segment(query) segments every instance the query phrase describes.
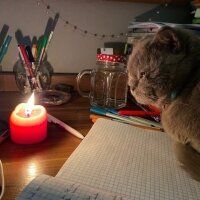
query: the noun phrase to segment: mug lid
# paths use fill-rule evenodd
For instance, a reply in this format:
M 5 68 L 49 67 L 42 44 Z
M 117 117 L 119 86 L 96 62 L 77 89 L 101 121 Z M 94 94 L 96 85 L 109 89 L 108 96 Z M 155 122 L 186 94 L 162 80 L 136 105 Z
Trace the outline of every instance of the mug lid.
M 126 56 L 120 55 L 115 55 L 101 54 L 97 54 L 96 58 L 98 62 L 99 61 L 106 62 L 121 63 L 126 63 Z

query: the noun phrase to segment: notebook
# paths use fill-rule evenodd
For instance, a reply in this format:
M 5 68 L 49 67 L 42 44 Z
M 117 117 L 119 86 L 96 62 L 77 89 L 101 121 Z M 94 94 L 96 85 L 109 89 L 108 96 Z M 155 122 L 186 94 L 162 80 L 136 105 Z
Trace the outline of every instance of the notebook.
M 98 119 L 82 142 L 63 165 L 55 178 L 62 180 L 88 188 L 94 188 L 94 191 L 98 191 L 101 193 L 110 194 L 116 196 L 113 198 L 99 198 L 102 199 L 123 199 L 146 200 L 189 200 L 187 199 L 196 200 L 200 198 L 200 184 L 194 180 L 181 168 L 176 160 L 172 150 L 172 143 L 166 133 L 149 131 L 133 127 L 133 126 L 105 119 Z M 49 187 L 44 189 L 44 193 L 51 193 L 51 187 L 55 190 L 60 188 L 59 184 L 55 180 L 55 184 L 52 183 Z M 22 193 L 27 195 L 28 190 L 30 194 L 31 187 L 36 189 L 37 181 L 36 181 L 28 185 Z M 44 199 L 51 199 L 51 195 L 46 195 L 49 197 Z M 84 189 L 85 195 L 88 191 Z M 99 194 L 98 192 L 94 194 Z

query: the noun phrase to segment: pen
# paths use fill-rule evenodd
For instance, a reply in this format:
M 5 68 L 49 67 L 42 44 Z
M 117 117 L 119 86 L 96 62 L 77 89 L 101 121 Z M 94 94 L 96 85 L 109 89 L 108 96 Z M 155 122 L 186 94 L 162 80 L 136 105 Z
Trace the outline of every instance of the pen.
M 36 70 L 35 72 L 36 69 L 35 62 L 34 56 L 33 58 L 32 50 L 30 46 L 26 46 L 26 51 L 28 55 L 29 60 L 31 64 L 30 68 L 31 66 L 32 69 L 31 70 L 33 73 L 34 78 L 35 76 L 35 80 L 37 84 L 37 87 L 41 90 L 42 90 L 42 86 L 41 85 L 40 80 L 41 79 L 37 78 Z
M 125 116 L 121 116 L 116 114 L 110 113 L 105 110 L 101 108 L 96 107 L 92 107 L 90 110 L 91 112 L 101 115 L 110 117 L 116 119 L 121 120 L 128 123 L 135 125 L 139 125 L 144 124 L 144 123 L 138 120 L 133 119 L 135 118 L 130 118 Z M 151 125 L 150 124 L 146 124 L 146 126 L 150 126 L 151 128 Z
M 162 130 L 162 125 L 156 122 L 149 120 L 139 117 L 127 116 L 122 116 L 117 114 L 111 113 L 110 113 L 105 109 L 97 107 L 91 107 L 90 111 L 97 114 L 110 117 L 122 120 L 128 122 L 132 124 L 145 125 L 145 126 L 161 128 Z
M 19 46 L 18 44 L 18 48 L 21 60 L 24 67 L 26 73 L 26 77 L 28 81 L 27 82 L 28 85 L 31 89 L 32 87 L 31 79 L 28 68 L 26 66 L 24 58 L 20 47 Z
M 59 18 L 59 13 L 56 13 L 55 17 L 52 24 L 52 31 L 54 31 Z
M 44 51 L 42 55 L 41 61 L 43 61 L 46 55 L 47 51 L 48 48 L 51 40 L 53 36 L 55 28 L 59 18 L 59 13 L 56 13 L 55 17 L 53 21 L 52 25 L 51 29 L 52 28 L 47 40 L 47 43 L 45 47 Z
M 37 52 L 36 56 L 35 61 L 38 62 L 40 53 L 41 53 L 42 45 L 42 38 L 38 40 L 36 47 L 37 50 L 35 51 Z
M 57 124 L 62 127 L 70 133 L 77 137 L 81 139 L 85 138 L 84 137 L 81 133 L 76 130 L 63 122 L 55 117 L 49 114 L 48 115 L 48 122 L 52 122 L 56 124 Z
M 146 107 L 140 104 L 135 101 L 135 104 L 139 107 L 146 112 L 149 112 L 149 109 Z M 160 116 L 152 116 L 151 114 L 151 118 L 153 118 L 156 122 L 160 122 Z
M 140 122 L 136 122 L 131 119 L 128 118 L 124 116 L 120 116 L 112 113 L 110 113 L 105 110 L 101 108 L 95 107 L 93 107 L 89 110 L 92 112 L 100 115 L 107 116 L 113 118 L 118 119 L 134 124 L 141 124 Z
M 44 49 L 44 51 L 42 55 L 41 61 L 43 61 L 47 52 L 47 50 L 49 46 L 51 40 L 54 32 L 52 31 L 51 31 L 47 40 L 47 43 Z
M 148 125 L 152 127 L 162 128 L 161 129 L 163 128 L 161 124 L 157 122 L 150 120 L 139 117 L 133 116 L 129 116 L 129 118 L 134 120 L 137 121 L 141 122 L 143 124 Z
M 119 113 L 118 114 L 122 115 L 131 116 L 155 116 L 160 115 L 160 112 L 151 111 L 147 111 L 133 110 L 121 110 L 117 112 Z
M 5 40 L 0 50 L 0 64 L 1 62 L 3 59 L 3 58 L 7 51 L 9 45 L 12 39 L 13 38 L 9 35 L 8 35 Z
M 32 68 L 31 64 L 26 51 L 25 48 L 25 46 L 23 45 L 18 45 L 18 49 L 20 53 L 20 55 L 22 59 L 23 63 L 25 67 L 26 72 L 31 86 L 32 86 L 32 89 L 38 89 L 39 87 L 36 81 Z
M 38 67 L 39 67 L 42 60 L 42 59 L 45 49 L 46 46 L 48 41 L 48 37 L 45 35 L 44 35 L 41 45 L 41 50 L 38 56 L 39 56 L 38 59 L 38 64 L 37 62 Z
M 30 46 L 26 46 L 26 51 L 28 55 L 29 60 L 31 63 L 33 71 L 34 69 L 35 71 L 35 66 L 34 62 L 35 62 L 32 52 L 32 50 Z
M 163 133 L 163 129 L 158 127 L 151 127 L 143 125 L 139 125 L 133 124 L 131 122 L 131 124 L 127 122 L 117 119 L 110 118 L 97 115 L 95 115 L 91 114 L 90 117 L 90 118 L 94 124 L 99 118 L 109 119 L 110 120 L 119 122 L 131 125 L 135 127 L 149 130 L 156 131 L 162 131 Z

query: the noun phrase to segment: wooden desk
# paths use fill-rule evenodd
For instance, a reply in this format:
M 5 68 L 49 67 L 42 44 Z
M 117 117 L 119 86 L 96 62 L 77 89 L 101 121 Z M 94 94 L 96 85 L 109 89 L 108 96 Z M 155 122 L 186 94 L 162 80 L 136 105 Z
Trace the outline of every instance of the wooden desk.
M 48 136 L 46 140 L 39 144 L 29 145 L 20 145 L 13 143 L 9 138 L 0 144 L 0 158 L 3 163 L 5 179 L 5 191 L 3 200 L 14 200 L 21 191 L 32 179 L 41 174 L 45 174 L 55 176 L 66 160 L 80 143 L 81 139 L 77 138 L 56 125 L 51 123 L 52 124 L 48 124 Z M 85 135 L 86 135 L 92 125 L 92 123 L 89 118 L 89 99 L 80 97 L 77 93 L 73 93 L 71 99 L 68 103 L 58 106 L 46 107 L 48 112 L 52 115 L 63 121 Z M 0 119 L 8 120 L 10 114 L 17 104 L 22 102 L 26 102 L 27 97 L 23 97 L 19 92 L 0 92 Z

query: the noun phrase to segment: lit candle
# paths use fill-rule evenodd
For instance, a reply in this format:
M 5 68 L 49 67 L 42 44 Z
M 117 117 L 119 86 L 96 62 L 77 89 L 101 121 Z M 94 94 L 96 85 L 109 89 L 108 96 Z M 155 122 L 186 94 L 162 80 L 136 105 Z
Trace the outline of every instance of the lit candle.
M 34 105 L 34 93 L 33 93 L 27 103 L 22 103 L 16 106 L 15 110 L 11 113 L 10 118 L 10 135 L 13 142 L 20 144 L 31 144 L 38 143 L 42 141 L 46 138 L 47 134 L 47 114 L 46 110 L 43 106 L 39 105 Z

